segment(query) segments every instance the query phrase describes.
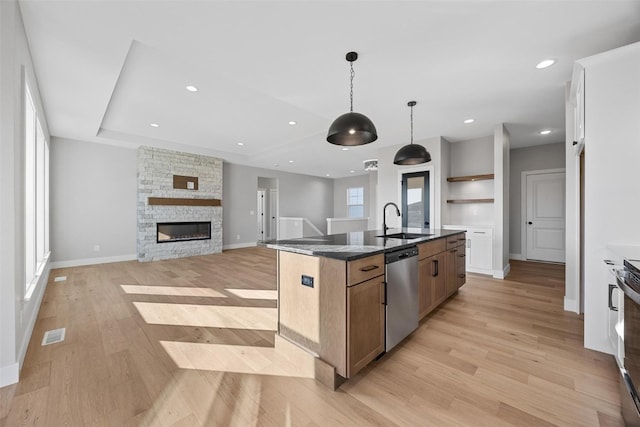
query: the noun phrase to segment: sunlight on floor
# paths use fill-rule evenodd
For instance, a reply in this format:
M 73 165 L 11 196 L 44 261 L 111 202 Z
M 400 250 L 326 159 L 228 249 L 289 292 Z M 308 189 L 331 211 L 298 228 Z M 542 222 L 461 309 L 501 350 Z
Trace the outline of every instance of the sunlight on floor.
M 291 357 L 286 357 L 275 348 L 245 346 L 218 344 L 211 344 L 167 341 L 160 341 L 160 343 L 179 368 L 252 374 L 310 378 L 314 378 L 314 358 L 308 354 Z M 301 348 L 299 352 L 305 352 Z
M 141 285 L 120 285 L 123 291 L 128 294 L 154 295 L 171 296 L 207 297 L 226 298 L 226 295 L 210 288 L 188 287 L 153 286 Z
M 194 326 L 220 328 L 266 330 L 273 331 L 277 330 L 277 308 L 251 307 L 219 306 L 186 304 L 164 303 L 132 302 L 144 320 L 150 324 L 156 324 L 180 326 Z
M 244 289 L 235 289 L 225 288 L 225 292 L 226 291 L 234 295 L 244 299 L 256 299 L 273 300 L 277 300 L 277 290 L 266 290 Z

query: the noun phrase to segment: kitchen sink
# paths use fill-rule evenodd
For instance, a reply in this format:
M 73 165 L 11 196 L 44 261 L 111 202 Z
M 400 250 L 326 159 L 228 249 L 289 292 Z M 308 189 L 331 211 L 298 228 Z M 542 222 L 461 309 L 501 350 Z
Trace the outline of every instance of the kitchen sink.
M 376 236 L 379 237 L 389 238 L 396 239 L 403 239 L 407 240 L 430 236 L 434 234 L 424 234 L 412 233 L 400 232 L 402 233 L 398 233 Z

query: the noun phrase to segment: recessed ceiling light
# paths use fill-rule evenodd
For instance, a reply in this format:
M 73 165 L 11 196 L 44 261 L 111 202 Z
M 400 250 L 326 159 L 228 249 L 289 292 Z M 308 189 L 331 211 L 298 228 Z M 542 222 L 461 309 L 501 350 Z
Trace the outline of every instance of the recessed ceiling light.
M 288 124 L 292 126 L 296 125 L 298 123 L 295 121 L 289 121 Z
M 326 177 L 330 177 L 330 173 L 329 175 L 327 172 Z
M 187 87 L 186 85 L 186 90 L 192 92 L 197 92 L 198 90 L 198 88 L 192 85 L 188 85 Z
M 150 126 L 156 128 L 160 127 L 159 126 L 159 124 L 155 123 L 150 123 Z
M 240 146 L 244 146 L 244 143 L 242 142 L 237 142 L 237 145 Z
M 347 151 L 350 149 L 348 147 L 344 147 L 343 146 L 342 151 Z
M 464 122 L 462 123 L 469 124 L 474 123 L 475 121 L 475 119 L 471 118 L 464 120 Z
M 350 173 L 355 173 L 355 170 L 350 170 Z
M 542 135 L 547 135 L 551 133 L 551 130 L 543 130 L 539 132 L 541 136 Z
M 294 163 L 294 160 L 290 160 L 287 162 L 291 163 Z
M 554 59 L 545 59 L 536 65 L 537 70 L 538 69 L 542 69 L 547 68 L 554 64 L 557 61 Z

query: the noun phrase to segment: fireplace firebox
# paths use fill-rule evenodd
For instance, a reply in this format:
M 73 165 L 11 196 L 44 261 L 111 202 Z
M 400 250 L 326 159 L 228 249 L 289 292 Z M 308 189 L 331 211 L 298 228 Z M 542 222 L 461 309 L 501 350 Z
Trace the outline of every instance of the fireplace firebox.
M 157 243 L 162 243 L 186 241 L 197 240 L 211 240 L 211 222 L 170 222 L 168 223 L 157 223 Z

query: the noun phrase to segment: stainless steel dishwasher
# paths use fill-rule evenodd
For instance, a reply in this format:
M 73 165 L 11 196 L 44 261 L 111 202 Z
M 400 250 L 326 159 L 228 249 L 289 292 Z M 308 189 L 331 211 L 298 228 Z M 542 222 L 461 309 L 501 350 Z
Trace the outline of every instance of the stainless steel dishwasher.
M 386 331 L 385 350 L 389 351 L 418 327 L 419 318 L 418 277 L 418 250 L 416 246 L 385 253 L 386 309 Z

